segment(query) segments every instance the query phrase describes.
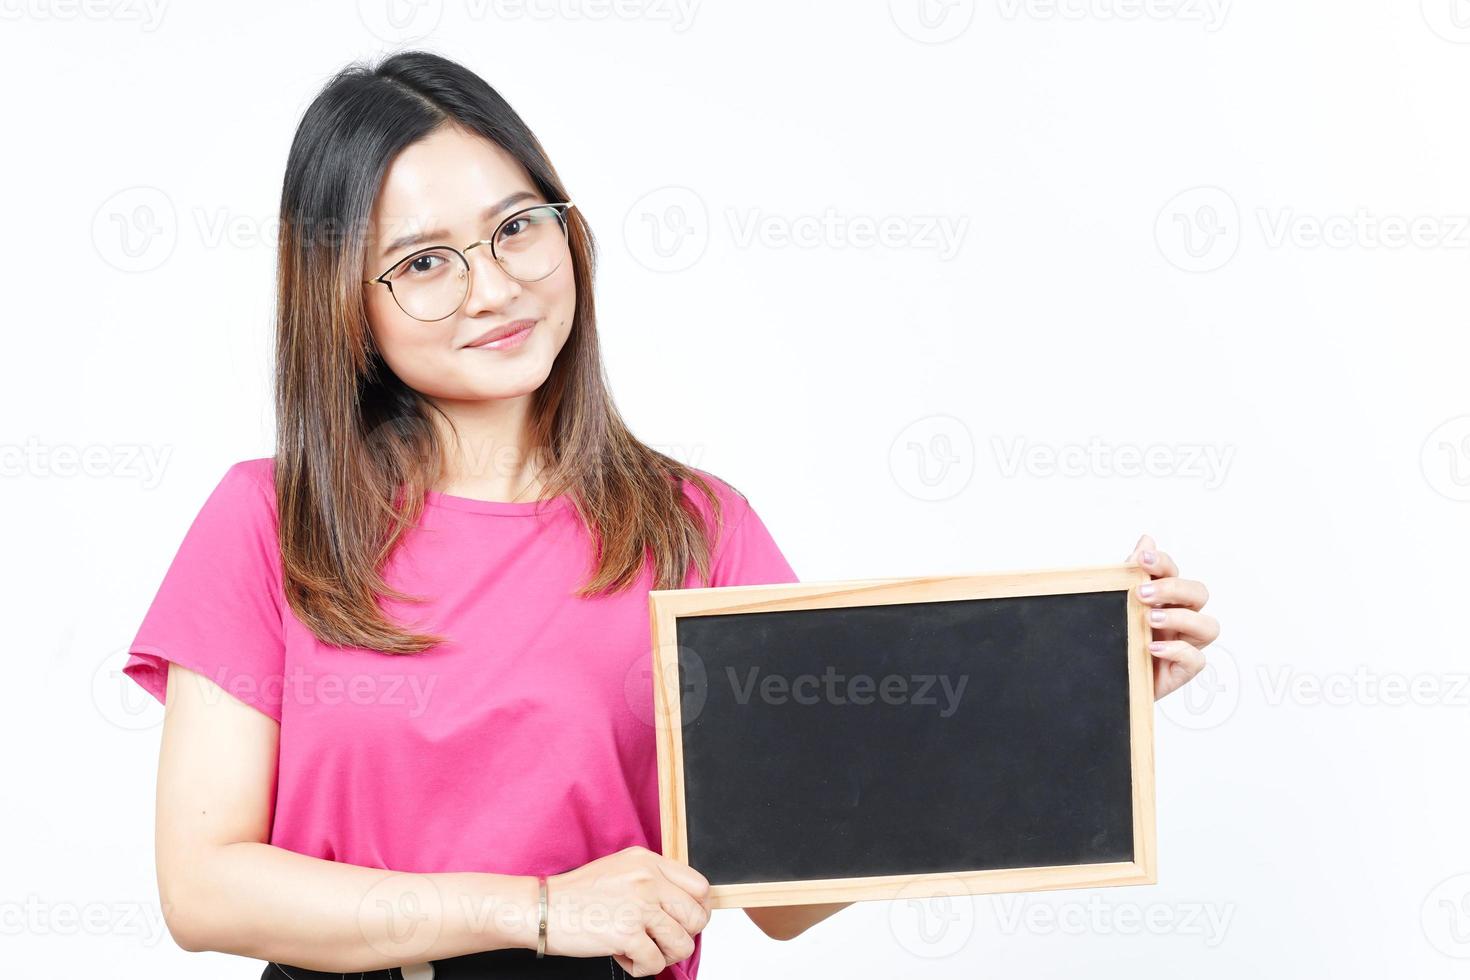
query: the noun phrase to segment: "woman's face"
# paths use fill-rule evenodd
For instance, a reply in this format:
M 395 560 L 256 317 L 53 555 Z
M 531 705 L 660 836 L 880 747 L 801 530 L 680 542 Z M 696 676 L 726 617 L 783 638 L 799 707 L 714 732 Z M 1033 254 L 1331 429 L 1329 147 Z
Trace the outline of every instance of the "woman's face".
M 544 382 L 570 331 L 576 300 L 573 264 L 569 249 L 553 273 L 532 283 L 510 277 L 485 244 L 468 251 L 469 287 L 462 306 L 446 318 L 430 322 L 408 316 L 382 283 L 364 285 L 366 312 L 374 340 L 388 366 L 405 384 L 435 401 L 478 401 L 531 394 Z M 453 126 L 446 126 L 400 152 L 386 173 L 374 208 L 362 279 L 372 280 L 414 252 L 435 245 L 450 245 L 463 251 L 468 243 L 492 237 L 501 221 L 518 210 L 545 201 L 519 163 L 498 145 Z M 487 332 L 524 320 L 535 321 L 529 333 L 507 345 L 475 346 Z M 425 275 L 435 266 L 432 261 L 412 263 Z M 521 227 L 515 222 L 506 235 Z

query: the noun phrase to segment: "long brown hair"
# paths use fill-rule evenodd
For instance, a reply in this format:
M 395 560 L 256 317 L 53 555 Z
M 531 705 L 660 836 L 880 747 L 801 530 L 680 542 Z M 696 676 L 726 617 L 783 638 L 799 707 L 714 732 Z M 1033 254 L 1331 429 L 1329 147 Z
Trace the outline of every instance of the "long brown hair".
M 290 149 L 281 198 L 277 311 L 275 480 L 285 595 L 296 616 L 323 642 L 399 654 L 423 651 L 444 638 L 406 630 L 386 617 L 377 598 L 421 599 L 391 587 L 381 574 L 385 561 L 422 514 L 426 494 L 443 477 L 443 441 L 430 414 L 439 410 L 394 375 L 377 352 L 368 326 L 361 283 L 366 231 L 383 175 L 397 153 L 444 125 L 456 125 L 493 141 L 521 163 L 546 201 L 572 200 L 531 130 L 495 90 L 470 70 L 436 54 L 409 50 L 372 65 L 350 64 L 328 82 L 304 114 Z M 532 397 L 532 445 L 546 466 L 544 498 L 567 494 L 596 545 L 594 572 L 575 596 L 588 597 L 629 588 L 652 558 L 655 588 L 682 588 L 691 562 L 708 582 L 713 541 L 722 523 L 719 497 L 699 472 L 636 440 L 617 411 L 605 383 L 594 313 L 595 240 L 577 207 L 566 211 L 577 301 L 572 327 L 547 379 Z M 715 528 L 707 527 L 680 484 L 687 479 L 709 502 Z

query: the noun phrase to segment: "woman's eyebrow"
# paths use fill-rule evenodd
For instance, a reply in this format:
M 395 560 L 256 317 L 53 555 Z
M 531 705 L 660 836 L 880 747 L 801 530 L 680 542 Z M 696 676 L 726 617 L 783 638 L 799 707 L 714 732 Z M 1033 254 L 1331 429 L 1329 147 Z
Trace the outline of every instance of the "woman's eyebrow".
M 405 248 L 446 238 L 449 233 L 442 228 L 428 231 L 414 233 L 395 239 L 384 248 L 381 254 L 383 258 Z M 535 199 L 538 195 L 528 191 L 518 191 L 483 210 L 480 215 L 480 223 L 487 223 L 511 207 L 526 200 Z

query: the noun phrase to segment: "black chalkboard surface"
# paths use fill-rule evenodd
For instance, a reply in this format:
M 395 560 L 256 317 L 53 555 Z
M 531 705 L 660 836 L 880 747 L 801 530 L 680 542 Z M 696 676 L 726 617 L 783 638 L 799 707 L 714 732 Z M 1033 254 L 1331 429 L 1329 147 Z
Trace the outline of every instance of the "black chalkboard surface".
M 657 591 L 651 593 L 664 854 L 692 865 L 710 880 L 716 908 L 846 901 L 966 891 L 972 893 L 1153 882 L 1152 686 L 1142 606 L 1131 588 L 1148 576 L 1134 565 L 1018 573 Z

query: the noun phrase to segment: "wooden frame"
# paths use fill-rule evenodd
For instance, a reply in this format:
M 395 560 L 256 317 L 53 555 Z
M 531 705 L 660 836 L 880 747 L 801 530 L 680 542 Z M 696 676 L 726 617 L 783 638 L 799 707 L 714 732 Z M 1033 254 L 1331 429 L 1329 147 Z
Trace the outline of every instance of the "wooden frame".
M 658 769 L 663 855 L 688 864 L 688 851 L 679 691 L 677 620 L 684 616 L 835 608 L 884 604 L 1119 591 L 1127 592 L 1128 674 L 1132 775 L 1133 861 L 1123 862 L 759 883 L 711 884 L 713 908 L 738 908 L 904 898 L 1157 883 L 1154 783 L 1152 658 L 1147 650 L 1147 610 L 1134 588 L 1150 576 L 1137 564 L 964 575 L 650 591 L 650 606 Z

